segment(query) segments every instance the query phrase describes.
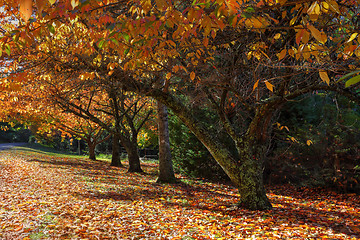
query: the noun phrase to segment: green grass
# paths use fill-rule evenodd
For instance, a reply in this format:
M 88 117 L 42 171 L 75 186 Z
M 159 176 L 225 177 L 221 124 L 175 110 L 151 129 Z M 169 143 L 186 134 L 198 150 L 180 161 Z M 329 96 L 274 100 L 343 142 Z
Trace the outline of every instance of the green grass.
M 75 153 L 57 150 L 53 148 L 44 146 L 39 144 L 27 144 L 27 145 L 19 147 L 15 147 L 12 149 L 16 150 L 20 150 L 24 152 L 29 152 L 29 154 L 39 153 L 40 154 L 45 154 L 50 156 L 63 157 L 70 157 L 75 158 L 86 159 L 87 157 L 88 156 L 79 155 L 75 154 Z
M 75 158 L 83 160 L 89 160 L 87 155 L 79 155 L 75 153 L 66 151 L 57 150 L 53 148 L 49 147 L 39 144 L 27 144 L 27 145 L 19 147 L 15 147 L 12 149 L 17 150 L 19 150 L 29 155 L 38 154 L 44 154 L 50 156 L 58 157 L 62 158 L 63 157 L 68 157 Z M 111 155 L 101 154 L 100 154 L 96 156 L 96 160 L 98 161 L 111 162 Z

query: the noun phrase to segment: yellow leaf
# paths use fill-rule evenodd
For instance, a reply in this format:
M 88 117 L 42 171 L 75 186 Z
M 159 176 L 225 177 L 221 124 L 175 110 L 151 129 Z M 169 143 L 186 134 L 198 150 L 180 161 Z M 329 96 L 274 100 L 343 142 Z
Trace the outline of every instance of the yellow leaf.
M 190 79 L 193 80 L 195 79 L 195 74 L 196 73 L 192 72 L 190 74 Z
M 265 80 L 265 84 L 268 89 L 272 92 L 273 92 L 273 87 L 274 87 L 270 82 L 266 81 Z
M 328 2 L 329 8 L 329 9 L 336 13 L 341 14 L 339 7 L 336 1 L 334 0 L 326 0 L 327 4 Z
M 279 59 L 279 61 L 283 59 L 286 55 L 287 51 L 287 49 L 284 49 L 278 54 L 277 55 Z
M 314 143 L 310 140 L 307 140 L 306 144 L 309 146 Z
M 322 7 L 322 11 L 326 13 L 327 13 L 329 9 L 329 4 L 327 2 L 323 2 L 321 3 Z
M 329 85 L 330 81 L 330 80 L 326 71 L 319 71 L 320 78 Z
M 307 12 L 309 15 L 316 14 L 314 15 L 319 15 L 320 13 L 320 7 L 318 3 L 317 2 L 316 0 L 309 8 Z
M 358 33 L 353 33 L 347 42 L 351 42 L 352 41 L 357 37 Z
M 53 5 L 56 1 L 57 0 L 49 0 L 50 4 Z
M 325 33 L 321 32 L 313 26 L 309 24 L 307 26 L 311 33 L 314 38 L 320 42 L 324 44 L 326 43 L 327 39 L 327 37 Z
M 19 3 L 20 6 L 19 9 L 21 17 L 25 22 L 27 22 L 31 16 L 32 12 L 32 0 L 20 0 Z
M 282 34 L 278 33 L 276 35 L 275 33 L 274 39 L 277 40 L 282 36 L 280 35 Z
M 290 26 L 294 25 L 298 17 L 297 14 L 295 17 L 290 20 Z
M 73 9 L 77 7 L 79 4 L 79 0 L 71 0 L 71 5 L 73 8 Z
M 309 59 L 311 56 L 310 51 L 311 53 L 311 50 L 309 46 L 307 45 L 302 52 L 303 56 L 305 60 Z

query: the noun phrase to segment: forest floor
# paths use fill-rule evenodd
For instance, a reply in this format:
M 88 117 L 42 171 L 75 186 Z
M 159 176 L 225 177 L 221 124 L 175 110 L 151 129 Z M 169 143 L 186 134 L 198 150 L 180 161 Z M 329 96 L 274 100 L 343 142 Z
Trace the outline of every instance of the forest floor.
M 126 169 L 110 167 L 107 162 L 86 160 L 77 158 L 53 156 L 23 148 L 0 151 L 0 239 L 164 239 L 327 239 L 360 239 L 360 196 L 352 194 L 340 194 L 322 189 L 296 188 L 289 185 L 275 186 L 268 186 L 268 196 L 273 204 L 274 209 L 266 211 L 248 211 L 234 207 L 239 198 L 237 191 L 231 186 L 190 179 L 178 176 L 181 182 L 173 185 L 155 183 L 157 166 L 154 162 L 143 162 L 144 174 L 127 173 Z

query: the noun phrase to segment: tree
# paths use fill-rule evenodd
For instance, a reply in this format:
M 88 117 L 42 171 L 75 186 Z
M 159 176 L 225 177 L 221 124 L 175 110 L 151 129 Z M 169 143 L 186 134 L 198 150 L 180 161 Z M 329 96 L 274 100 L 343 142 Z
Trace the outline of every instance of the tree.
M 29 21 L 27 25 L 28 31 L 20 31 L 14 36 L 21 36 L 29 32 L 36 36 L 38 29 L 45 31 L 64 20 L 66 15 L 72 20 L 85 21 L 92 33 L 88 42 L 81 43 L 89 47 L 83 52 L 78 48 L 73 50 L 79 55 L 66 59 L 67 63 L 62 65 L 62 71 L 71 71 L 78 68 L 92 72 L 107 73 L 111 82 L 125 90 L 152 97 L 161 102 L 173 111 L 202 142 L 238 188 L 241 196 L 241 206 L 250 209 L 270 209 L 271 205 L 266 195 L 262 177 L 263 165 L 269 142 L 269 137 L 276 114 L 286 102 L 313 91 L 334 91 L 358 102 L 357 82 L 352 78 L 352 88 L 345 88 L 344 83 L 334 79 L 354 69 L 359 56 L 357 49 L 358 41 L 355 30 L 358 11 L 358 2 L 328 0 L 320 2 L 274 0 L 245 1 L 222 0 L 214 1 L 175 2 L 139 0 L 135 1 L 111 2 L 107 5 L 101 2 L 93 1 L 83 3 L 66 1 L 60 1 L 56 4 L 44 7 L 45 17 L 38 16 L 47 23 L 36 27 Z M 200 108 L 212 108 L 216 113 L 223 131 L 233 144 L 225 145 L 219 141 L 216 132 L 210 131 L 203 126 L 207 120 L 197 118 L 193 111 L 195 105 Z M 2 39 L 4 49 L 15 43 L 10 35 Z M 165 91 L 159 79 L 164 72 L 166 76 L 165 85 L 170 91 Z M 107 16 L 104 11 L 113 13 Z M 76 8 L 81 11 L 72 11 Z
M 168 117 L 167 108 L 160 102 L 158 102 L 157 110 L 158 114 L 158 127 L 159 149 L 159 174 L 157 182 L 176 182 L 175 174 L 174 173 L 171 155 L 170 146 L 169 134 L 168 121 Z

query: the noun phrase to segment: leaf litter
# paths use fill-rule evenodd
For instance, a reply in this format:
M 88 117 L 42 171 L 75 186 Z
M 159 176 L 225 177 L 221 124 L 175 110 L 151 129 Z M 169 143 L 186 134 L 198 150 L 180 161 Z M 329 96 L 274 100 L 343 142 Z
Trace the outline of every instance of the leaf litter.
M 274 207 L 271 211 L 249 211 L 237 208 L 236 204 L 239 198 L 236 188 L 225 184 L 212 183 L 200 180 L 193 180 L 177 175 L 181 182 L 177 184 L 156 184 L 157 164 L 150 162 L 143 162 L 145 174 L 127 173 L 126 169 L 110 167 L 108 163 L 75 158 L 55 157 L 37 153 L 28 153 L 18 150 L 0 151 L 0 239 L 135 239 L 308 239 L 360 239 L 360 196 L 353 194 L 340 194 L 324 189 L 298 188 L 288 185 L 268 186 L 268 195 Z

